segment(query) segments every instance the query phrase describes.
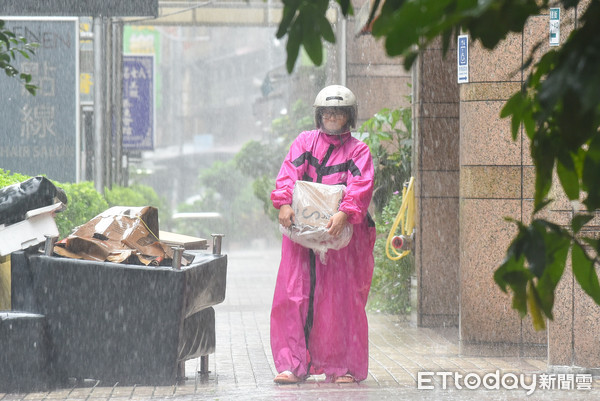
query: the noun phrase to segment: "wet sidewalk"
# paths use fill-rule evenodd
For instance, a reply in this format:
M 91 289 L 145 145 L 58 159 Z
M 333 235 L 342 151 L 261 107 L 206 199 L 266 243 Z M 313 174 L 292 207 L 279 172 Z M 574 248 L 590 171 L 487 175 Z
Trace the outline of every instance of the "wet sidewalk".
M 187 379 L 184 383 L 172 386 L 122 386 L 117 383 L 101 383 L 90 380 L 70 387 L 47 392 L 20 394 L 0 394 L 0 400 L 139 400 L 162 399 L 191 400 L 449 400 L 600 400 L 600 380 L 584 374 L 560 374 L 549 372 L 545 360 L 525 358 L 460 357 L 458 353 L 458 330 L 454 328 L 441 331 L 417 327 L 405 318 L 374 313 L 369 314 L 370 346 L 369 378 L 361 383 L 345 384 L 323 383 L 324 377 L 312 377 L 304 383 L 293 385 L 279 385 L 272 383 L 276 372 L 270 350 L 269 339 L 269 312 L 279 260 L 279 249 L 272 250 L 228 252 L 228 269 L 226 298 L 223 303 L 215 306 L 217 343 L 216 352 L 209 357 L 209 375 L 199 375 L 200 359 L 188 360 L 185 367 Z

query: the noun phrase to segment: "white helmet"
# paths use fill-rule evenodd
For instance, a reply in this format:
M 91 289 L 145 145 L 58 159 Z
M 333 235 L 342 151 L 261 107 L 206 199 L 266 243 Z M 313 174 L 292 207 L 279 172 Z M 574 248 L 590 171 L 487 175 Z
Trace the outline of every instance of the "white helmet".
M 326 107 L 333 106 L 337 107 L 344 106 L 357 106 L 356 98 L 352 91 L 345 87 L 340 85 L 331 85 L 322 89 L 318 94 L 316 98 L 314 103 L 314 107 Z
M 351 128 L 355 127 L 357 116 L 357 104 L 356 97 L 350 89 L 340 85 L 331 85 L 322 89 L 317 95 L 314 102 L 315 112 L 315 120 L 317 128 L 322 128 L 322 113 L 324 108 L 331 107 L 339 108 L 345 110 L 348 116 L 348 122 L 345 128 L 344 132 L 347 132 Z

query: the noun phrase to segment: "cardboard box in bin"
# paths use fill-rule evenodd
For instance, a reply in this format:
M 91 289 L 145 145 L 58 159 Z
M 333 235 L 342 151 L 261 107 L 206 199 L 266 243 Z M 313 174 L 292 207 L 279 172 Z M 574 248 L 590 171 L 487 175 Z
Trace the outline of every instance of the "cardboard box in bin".
M 292 208 L 293 207 L 296 218 L 295 224 L 314 227 L 325 227 L 331 216 L 337 212 L 343 195 L 344 185 L 329 185 L 305 181 L 297 181 L 294 188 Z
M 171 248 L 159 240 L 158 210 L 152 206 L 138 207 L 115 206 L 110 208 L 79 227 L 70 235 L 55 247 L 54 251 L 61 256 L 100 261 L 108 261 L 120 263 L 125 262 L 131 257 L 136 257 L 143 265 L 160 265 L 164 259 L 172 259 L 173 253 Z M 182 264 L 186 265 L 188 261 L 182 260 Z
M 17 250 L 23 250 L 28 248 L 45 242 L 46 235 L 58 238 L 59 232 L 54 219 L 54 214 L 64 208 L 64 204 L 59 202 L 52 205 L 30 210 L 26 213 L 25 219 L 7 226 L 0 224 L 0 256 L 6 256 Z

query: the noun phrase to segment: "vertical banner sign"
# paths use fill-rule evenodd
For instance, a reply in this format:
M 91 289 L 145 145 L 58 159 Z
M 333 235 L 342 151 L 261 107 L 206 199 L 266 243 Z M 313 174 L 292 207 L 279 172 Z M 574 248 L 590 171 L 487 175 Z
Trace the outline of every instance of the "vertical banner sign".
M 123 27 L 123 52 L 126 54 L 144 54 L 148 55 L 151 54 L 155 57 L 154 61 L 155 65 L 160 65 L 161 59 L 161 35 L 155 26 L 147 26 L 131 25 L 125 24 Z M 162 82 L 160 72 L 157 68 L 154 73 L 155 99 L 155 109 L 160 109 L 161 105 L 161 88 Z
M 468 52 L 468 35 L 459 35 L 457 43 L 457 61 L 458 67 L 457 71 L 458 75 L 458 83 L 468 83 L 469 79 Z
M 550 14 L 549 37 L 549 46 L 558 46 L 560 42 L 560 8 L 550 8 Z
M 123 103 L 122 118 L 123 146 L 124 151 L 154 150 L 154 55 L 124 55 L 123 60 Z
M 41 18 L 35 19 L 7 18 L 5 27 L 17 36 L 25 37 L 28 42 L 40 44 L 33 55 L 28 59 L 19 56 L 14 64 L 20 72 L 31 74 L 33 84 L 38 87 L 36 96 L 29 94 L 18 79 L 9 77 L 2 73 L 0 79 L 0 168 L 16 173 L 31 175 L 46 174 L 48 178 L 64 182 L 76 182 L 78 178 L 79 120 L 78 108 L 79 98 L 79 63 L 78 24 L 76 18 L 66 18 Z
M 94 100 L 93 69 L 93 41 L 89 35 L 92 35 L 93 29 L 93 17 L 79 17 L 79 23 L 80 35 L 85 35 L 88 37 L 80 37 L 80 101 L 82 105 L 92 105 Z

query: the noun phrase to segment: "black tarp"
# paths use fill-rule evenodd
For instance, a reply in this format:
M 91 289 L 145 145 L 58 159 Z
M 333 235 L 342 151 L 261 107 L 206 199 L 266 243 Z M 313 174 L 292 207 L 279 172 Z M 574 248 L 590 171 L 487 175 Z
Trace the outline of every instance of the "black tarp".
M 48 179 L 39 175 L 25 181 L 0 188 L 0 224 L 9 225 L 24 220 L 28 211 L 51 205 L 60 202 L 67 205 L 67 197 L 65 193 L 62 189 L 57 187 Z

